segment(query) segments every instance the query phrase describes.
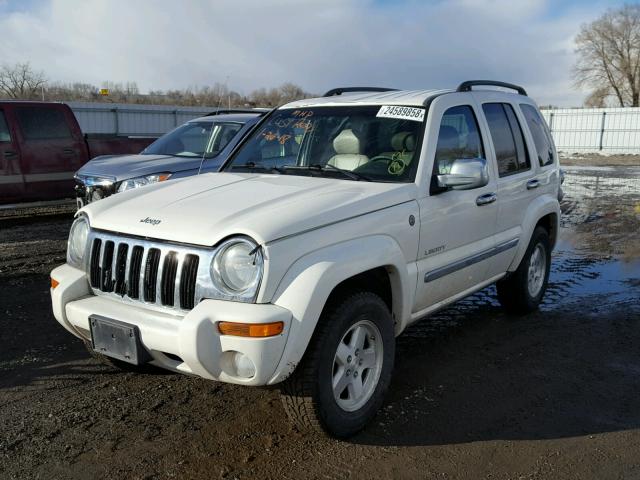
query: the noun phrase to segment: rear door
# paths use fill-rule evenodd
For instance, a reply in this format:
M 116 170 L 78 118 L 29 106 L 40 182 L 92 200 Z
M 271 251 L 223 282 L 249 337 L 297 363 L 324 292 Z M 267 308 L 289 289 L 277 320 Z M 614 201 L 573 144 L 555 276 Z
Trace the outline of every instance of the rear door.
M 497 166 L 498 213 L 496 233 L 496 254 L 493 261 L 489 264 L 489 273 L 491 277 L 506 272 L 517 251 L 516 247 L 521 239 L 525 217 L 529 204 L 537 195 L 536 189 L 539 185 L 536 175 L 536 169 L 531 160 L 531 154 L 524 133 L 524 119 L 520 113 L 517 105 L 505 100 L 505 96 L 490 93 L 486 94 L 475 93 L 475 95 L 481 105 L 491 140 L 488 150 L 491 159 Z
M 0 202 L 12 202 L 19 201 L 24 194 L 24 184 L 20 164 L 20 152 L 15 133 L 11 127 L 12 123 L 11 113 L 9 107 L 0 107 Z
M 427 197 L 418 200 L 420 211 L 420 239 L 418 255 L 418 278 L 414 314 L 423 314 L 438 306 L 441 302 L 465 295 L 487 280 L 487 265 L 493 248 L 497 214 L 496 195 L 496 179 L 493 165 L 489 164 L 489 183 L 485 186 L 468 190 L 439 191 L 432 186 Z M 486 158 L 484 146 L 487 135 L 478 122 L 480 113 L 472 95 L 460 93 L 444 95 L 435 99 L 430 109 L 426 142 L 425 165 L 432 170 L 429 176 L 449 173 L 449 169 L 454 160 L 468 158 Z
M 25 193 L 29 198 L 47 200 L 74 196 L 74 173 L 83 164 L 84 141 L 80 132 L 72 129 L 75 120 L 69 117 L 72 113 L 63 104 L 58 105 L 22 105 L 14 107 L 14 114 L 21 139 L 21 164 L 26 186 Z
M 535 104 L 521 102 L 519 106 L 529 132 L 529 149 L 533 164 L 536 169 L 537 191 L 537 195 L 548 194 L 557 197 L 560 181 L 558 167 L 558 162 L 557 153 L 553 139 L 546 123 Z

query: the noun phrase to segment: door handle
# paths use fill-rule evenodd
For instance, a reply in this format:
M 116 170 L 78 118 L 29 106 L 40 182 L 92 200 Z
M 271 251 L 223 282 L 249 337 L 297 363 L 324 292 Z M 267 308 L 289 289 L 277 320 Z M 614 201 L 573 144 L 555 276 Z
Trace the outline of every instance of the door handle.
M 534 189 L 539 187 L 540 184 L 538 180 L 536 179 L 531 179 L 533 180 L 529 180 L 526 184 L 527 189 L 530 190 Z
M 14 157 L 17 156 L 17 152 L 13 151 L 5 151 L 4 154 L 4 158 L 9 159 Z
M 476 205 L 481 206 L 490 204 L 496 201 L 497 197 L 496 193 L 491 193 L 485 194 L 478 197 L 477 197 L 476 201 Z
M 63 149 L 63 154 L 68 155 L 73 155 L 75 154 L 75 150 L 70 148 L 67 148 Z

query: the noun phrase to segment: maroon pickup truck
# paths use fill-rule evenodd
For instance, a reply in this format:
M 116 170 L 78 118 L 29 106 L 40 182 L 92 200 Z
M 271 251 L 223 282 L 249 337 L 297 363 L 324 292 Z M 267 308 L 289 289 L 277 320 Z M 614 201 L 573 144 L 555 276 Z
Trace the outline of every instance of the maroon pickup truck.
M 74 173 L 91 158 L 102 155 L 139 153 L 156 138 L 135 138 L 112 135 L 83 135 L 75 116 L 67 104 L 58 103 L 0 101 L 0 204 L 31 201 L 55 200 L 74 196 Z

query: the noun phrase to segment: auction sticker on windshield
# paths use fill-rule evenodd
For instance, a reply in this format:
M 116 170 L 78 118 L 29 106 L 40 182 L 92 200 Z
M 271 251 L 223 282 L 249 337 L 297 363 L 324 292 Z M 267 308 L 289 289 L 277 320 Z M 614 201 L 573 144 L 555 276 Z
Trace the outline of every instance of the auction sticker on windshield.
M 408 107 L 404 106 L 385 106 L 387 105 L 381 107 L 376 116 L 378 117 L 411 120 L 419 122 L 424 121 L 425 109 L 421 108 Z

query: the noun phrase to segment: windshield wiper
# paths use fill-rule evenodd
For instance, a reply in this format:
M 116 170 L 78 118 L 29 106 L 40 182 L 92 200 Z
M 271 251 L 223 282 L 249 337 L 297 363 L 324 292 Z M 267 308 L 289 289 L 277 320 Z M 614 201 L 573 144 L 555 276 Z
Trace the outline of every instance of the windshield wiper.
M 245 168 L 251 170 L 258 170 L 268 172 L 277 172 L 284 175 L 285 171 L 281 168 L 275 167 L 276 166 L 271 167 L 267 167 L 263 165 L 256 164 L 255 162 L 249 161 L 244 164 L 232 165 L 229 167 L 232 171 L 234 169 Z
M 282 174 L 286 174 L 288 170 L 309 170 L 324 173 L 328 171 L 334 171 L 340 173 L 344 176 L 356 181 L 360 181 L 362 180 L 370 182 L 374 180 L 362 174 L 352 171 L 339 168 L 329 164 L 324 165 L 314 164 L 306 166 L 300 165 L 286 165 L 279 167 L 268 167 L 249 161 L 244 164 L 232 165 L 228 168 L 232 169 L 230 170 L 244 168 L 250 170 L 258 170 L 268 172 L 276 172 Z
M 313 164 L 311 165 L 285 165 L 279 168 L 284 171 L 289 170 L 304 170 L 325 173 L 329 170 L 338 172 L 351 179 L 358 181 L 362 180 L 367 181 L 372 181 L 371 179 L 359 173 L 348 170 L 341 169 L 332 165 L 326 164 L 328 165 L 323 166 L 319 164 Z
M 309 166 L 310 169 L 314 169 L 320 171 L 324 171 L 327 169 L 334 171 L 339 172 L 345 176 L 358 181 L 362 180 L 370 182 L 373 180 L 362 174 L 349 170 L 342 169 L 333 165 L 327 163 L 323 166 L 319 164 L 314 164 Z

